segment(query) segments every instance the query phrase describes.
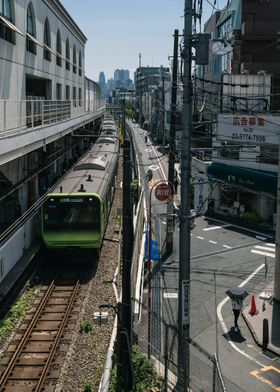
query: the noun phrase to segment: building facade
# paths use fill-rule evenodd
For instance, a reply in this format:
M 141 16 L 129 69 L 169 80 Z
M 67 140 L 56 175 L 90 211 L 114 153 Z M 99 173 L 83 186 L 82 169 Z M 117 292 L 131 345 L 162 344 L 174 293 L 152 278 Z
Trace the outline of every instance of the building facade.
M 201 170 L 195 177 L 195 184 L 202 178 L 199 186 L 203 195 L 200 200 L 207 198 L 209 203 L 209 209 L 219 214 L 251 219 L 252 221 L 266 223 L 268 227 L 273 227 L 276 208 L 276 190 L 278 165 L 279 129 L 279 72 L 280 52 L 277 47 L 279 40 L 279 4 L 276 0 L 267 1 L 231 0 L 224 9 L 213 14 L 205 26 L 205 31 L 211 34 L 209 57 L 209 65 L 197 67 L 195 84 L 196 92 L 196 103 L 203 121 L 211 120 L 212 129 L 212 164 L 206 162 L 202 171 L 200 163 L 196 165 Z M 201 183 L 205 183 L 204 190 Z
M 44 194 L 78 158 L 87 147 L 97 128 L 98 122 L 104 111 L 99 86 L 85 77 L 84 66 L 86 37 L 72 18 L 58 0 L 0 0 L 0 175 L 1 181 L 0 194 L 0 264 L 0 282 L 29 246 L 38 232 L 38 214 L 33 214 L 32 218 L 23 220 L 10 232 L 10 226 L 17 220 L 28 215 Z M 4 241 L 1 234 L 8 230 L 14 241 Z

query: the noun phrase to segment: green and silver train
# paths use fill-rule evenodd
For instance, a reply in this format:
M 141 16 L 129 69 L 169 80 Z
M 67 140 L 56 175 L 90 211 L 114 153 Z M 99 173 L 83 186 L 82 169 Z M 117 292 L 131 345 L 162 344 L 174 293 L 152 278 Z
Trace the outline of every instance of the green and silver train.
M 99 249 L 101 246 L 114 194 L 116 179 L 116 174 L 119 152 L 119 141 L 115 132 L 115 135 L 105 136 L 100 135 L 95 144 L 75 166 L 64 176 L 62 180 L 51 193 L 49 193 L 46 201 L 42 207 L 42 235 L 45 245 L 49 248 L 92 248 Z

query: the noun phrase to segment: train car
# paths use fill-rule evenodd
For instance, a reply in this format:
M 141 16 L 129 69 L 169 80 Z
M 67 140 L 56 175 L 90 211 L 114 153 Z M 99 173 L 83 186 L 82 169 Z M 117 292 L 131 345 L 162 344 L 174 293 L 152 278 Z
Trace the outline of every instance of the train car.
M 119 139 L 115 136 L 101 136 L 97 140 L 95 144 L 68 173 L 64 176 L 62 180 L 51 193 L 49 193 L 46 201 L 42 207 L 42 237 L 45 244 L 48 248 L 92 248 L 99 249 L 101 246 L 107 222 L 114 193 L 119 150 Z

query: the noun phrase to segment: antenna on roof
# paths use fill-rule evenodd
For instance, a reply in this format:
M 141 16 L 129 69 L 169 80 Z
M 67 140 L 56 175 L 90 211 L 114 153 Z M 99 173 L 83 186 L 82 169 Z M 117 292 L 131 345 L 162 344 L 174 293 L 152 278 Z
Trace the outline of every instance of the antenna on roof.
M 141 67 L 141 58 L 142 54 L 140 52 L 139 54 L 139 67 Z

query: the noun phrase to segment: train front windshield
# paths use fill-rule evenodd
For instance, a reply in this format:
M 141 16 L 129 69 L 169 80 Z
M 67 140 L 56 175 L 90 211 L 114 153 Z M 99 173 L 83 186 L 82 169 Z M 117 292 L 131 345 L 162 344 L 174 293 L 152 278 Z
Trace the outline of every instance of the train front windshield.
M 68 197 L 53 198 L 49 198 L 44 206 L 44 229 L 47 230 L 86 230 L 100 230 L 100 204 L 98 199 L 93 197 L 81 198 L 76 197 L 66 198 Z

